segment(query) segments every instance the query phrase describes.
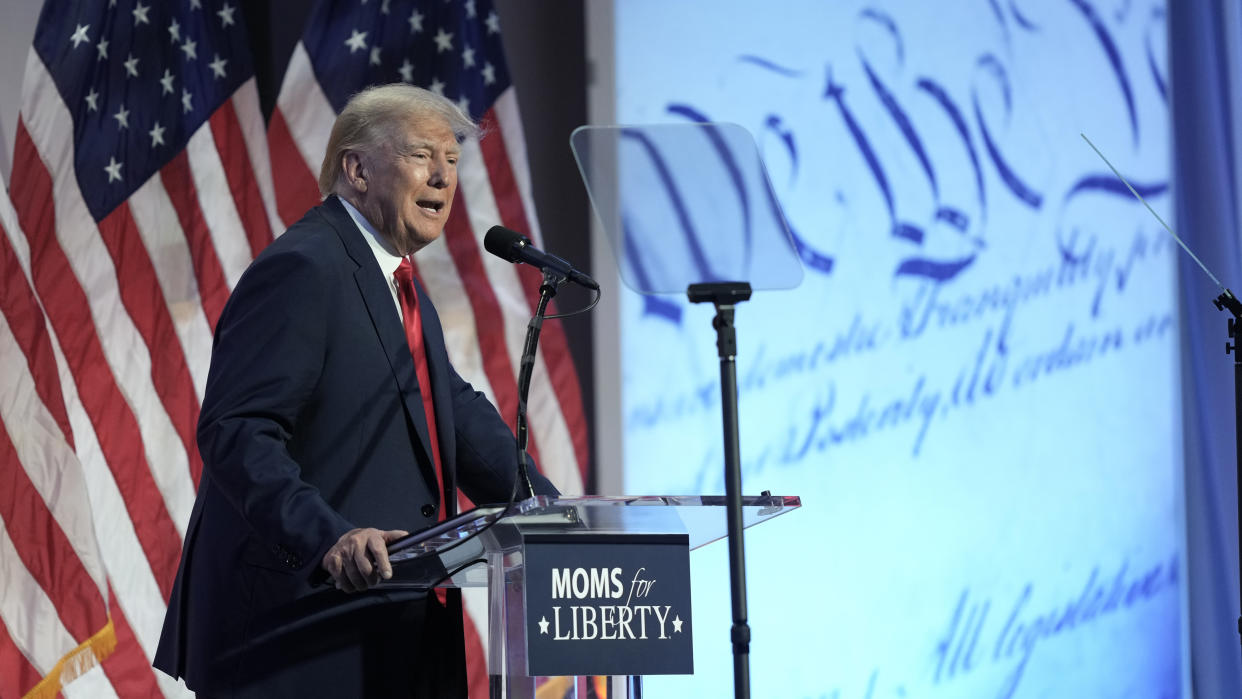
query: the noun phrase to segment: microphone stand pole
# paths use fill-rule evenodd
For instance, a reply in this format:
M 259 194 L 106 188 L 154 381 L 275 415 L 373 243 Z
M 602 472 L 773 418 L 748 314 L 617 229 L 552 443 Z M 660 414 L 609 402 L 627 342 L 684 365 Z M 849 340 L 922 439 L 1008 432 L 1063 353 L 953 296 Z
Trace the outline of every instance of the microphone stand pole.
M 736 334 L 733 321 L 735 305 L 749 299 L 752 291 L 750 285 L 744 282 L 690 284 L 686 294 L 692 303 L 713 302 L 717 312 L 713 322 L 717 335 L 717 344 L 720 363 L 722 408 L 724 435 L 725 478 L 727 526 L 733 623 L 731 633 L 734 667 L 734 696 L 738 699 L 748 699 L 750 695 L 749 668 L 750 629 L 748 625 L 742 516 L 742 501 L 736 369 Z
M 559 288 L 567 281 L 567 276 L 548 270 L 544 270 L 542 283 L 540 287 L 540 299 L 535 313 L 529 322 L 518 377 L 518 406 L 516 422 L 518 477 L 527 492 L 526 498 L 535 496 L 529 473 L 528 456 L 526 450 L 529 439 L 527 420 L 527 400 L 541 328 L 545 317 L 546 307 Z
M 1235 424 L 1236 472 L 1239 510 L 1238 517 L 1240 562 L 1239 580 L 1242 580 L 1242 353 L 1239 346 L 1239 340 L 1242 333 L 1242 304 L 1227 287 L 1213 302 L 1219 311 L 1228 311 L 1232 316 L 1227 319 L 1227 340 L 1225 344 L 1226 354 L 1232 354 L 1234 358 Z M 1242 641 L 1242 616 L 1238 620 L 1239 635 Z M 1242 586 L 1240 586 L 1240 597 L 1242 597 Z

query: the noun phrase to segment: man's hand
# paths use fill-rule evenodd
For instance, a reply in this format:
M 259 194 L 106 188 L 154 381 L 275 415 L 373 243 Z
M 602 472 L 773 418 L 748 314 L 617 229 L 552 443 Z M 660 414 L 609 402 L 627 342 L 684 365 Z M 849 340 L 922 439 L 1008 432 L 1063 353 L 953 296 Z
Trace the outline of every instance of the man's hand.
M 357 528 L 345 533 L 324 555 L 321 565 L 334 580 L 337 588 L 349 593 L 362 591 L 392 577 L 392 568 L 387 555 L 387 544 L 407 535 L 407 531 L 399 530 L 382 531 L 374 528 Z

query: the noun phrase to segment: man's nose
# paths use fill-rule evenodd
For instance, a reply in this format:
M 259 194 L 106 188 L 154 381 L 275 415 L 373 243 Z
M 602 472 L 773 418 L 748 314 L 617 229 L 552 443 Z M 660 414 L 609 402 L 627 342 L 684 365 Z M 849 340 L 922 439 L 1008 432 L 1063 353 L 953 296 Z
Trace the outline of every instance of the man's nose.
M 429 174 L 428 185 L 438 188 L 448 187 L 449 182 L 449 174 L 451 166 L 447 161 L 439 160 L 434 161 Z

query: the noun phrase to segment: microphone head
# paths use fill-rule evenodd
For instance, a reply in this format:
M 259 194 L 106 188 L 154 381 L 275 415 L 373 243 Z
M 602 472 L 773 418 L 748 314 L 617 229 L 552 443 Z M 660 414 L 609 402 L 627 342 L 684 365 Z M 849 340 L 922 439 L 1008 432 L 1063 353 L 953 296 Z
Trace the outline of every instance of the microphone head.
M 517 253 L 519 249 L 530 244 L 529 239 L 517 232 L 499 225 L 495 225 L 489 229 L 484 238 L 484 247 L 490 253 L 510 262 L 519 262 Z

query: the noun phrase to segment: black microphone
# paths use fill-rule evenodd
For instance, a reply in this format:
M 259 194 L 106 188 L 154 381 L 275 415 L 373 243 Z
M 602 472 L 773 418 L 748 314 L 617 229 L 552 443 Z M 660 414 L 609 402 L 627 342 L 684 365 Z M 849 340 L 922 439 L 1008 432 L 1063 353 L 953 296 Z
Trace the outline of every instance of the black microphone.
M 512 263 L 526 263 L 546 272 L 553 272 L 589 289 L 599 290 L 599 284 L 589 276 L 577 270 L 567 261 L 544 252 L 532 246 L 529 239 L 519 233 L 499 225 L 489 228 L 484 240 L 484 246 L 487 251 Z

